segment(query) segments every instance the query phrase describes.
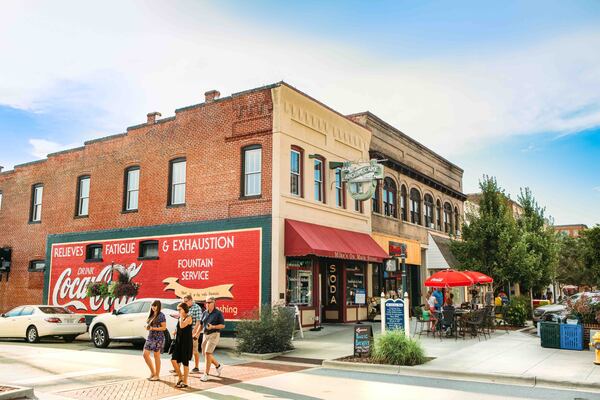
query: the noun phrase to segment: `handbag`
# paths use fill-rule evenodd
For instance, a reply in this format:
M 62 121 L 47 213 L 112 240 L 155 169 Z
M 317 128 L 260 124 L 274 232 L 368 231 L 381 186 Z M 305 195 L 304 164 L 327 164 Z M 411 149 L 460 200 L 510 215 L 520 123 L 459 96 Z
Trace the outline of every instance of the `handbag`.
M 172 355 L 175 349 L 176 343 L 177 338 L 173 338 L 175 339 L 171 340 L 170 345 L 167 353 Z

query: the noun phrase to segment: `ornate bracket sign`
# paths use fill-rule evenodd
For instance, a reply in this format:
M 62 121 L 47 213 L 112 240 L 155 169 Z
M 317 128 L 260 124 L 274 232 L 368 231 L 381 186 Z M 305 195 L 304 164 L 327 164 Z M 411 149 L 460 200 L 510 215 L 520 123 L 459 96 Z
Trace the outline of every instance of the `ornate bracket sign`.
M 377 180 L 384 178 L 384 167 L 375 160 L 371 160 L 370 162 L 355 163 L 351 162 L 344 162 L 341 170 L 342 180 L 348 184 L 350 194 L 353 199 L 363 201 L 371 198 L 377 186 Z

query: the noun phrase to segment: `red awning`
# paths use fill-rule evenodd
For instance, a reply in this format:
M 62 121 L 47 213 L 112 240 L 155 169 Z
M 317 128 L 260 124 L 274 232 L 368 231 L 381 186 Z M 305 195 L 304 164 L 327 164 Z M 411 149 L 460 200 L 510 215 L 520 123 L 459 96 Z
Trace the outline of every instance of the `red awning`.
M 381 262 L 389 257 L 385 251 L 372 239 L 370 235 L 303 222 L 285 219 L 285 256 L 298 256 L 315 255 L 324 257 L 356 260 L 376 262 Z

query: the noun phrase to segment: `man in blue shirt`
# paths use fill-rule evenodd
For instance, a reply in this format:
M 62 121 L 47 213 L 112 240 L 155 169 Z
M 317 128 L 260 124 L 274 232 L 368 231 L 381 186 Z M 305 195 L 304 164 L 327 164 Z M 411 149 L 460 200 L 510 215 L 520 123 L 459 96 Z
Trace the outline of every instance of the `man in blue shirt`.
M 213 355 L 220 338 L 220 331 L 225 328 L 225 321 L 222 312 L 216 308 L 215 299 L 214 297 L 208 297 L 206 301 L 206 309 L 202 315 L 201 322 L 204 332 L 202 344 L 202 349 L 205 356 L 205 372 L 200 381 L 206 382 L 208 379 L 208 375 L 212 364 L 214 364 L 217 372 L 217 376 L 220 376 L 222 371 L 223 367 L 216 359 Z
M 436 298 L 437 302 L 435 306 L 436 310 L 440 310 L 442 307 L 444 303 L 444 298 L 443 294 L 439 288 L 435 288 L 435 289 L 432 295 Z

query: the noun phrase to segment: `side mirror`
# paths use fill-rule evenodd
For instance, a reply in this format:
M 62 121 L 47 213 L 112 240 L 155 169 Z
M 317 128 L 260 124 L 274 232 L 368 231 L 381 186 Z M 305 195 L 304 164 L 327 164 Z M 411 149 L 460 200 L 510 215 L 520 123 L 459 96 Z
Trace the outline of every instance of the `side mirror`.
M 4 314 L 1 314 L 2 319 L 3 318 L 6 318 L 7 317 L 6 314 L 2 313 Z
M 118 311 L 117 310 L 113 310 L 112 313 L 114 315 L 118 315 Z

